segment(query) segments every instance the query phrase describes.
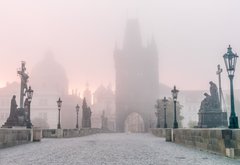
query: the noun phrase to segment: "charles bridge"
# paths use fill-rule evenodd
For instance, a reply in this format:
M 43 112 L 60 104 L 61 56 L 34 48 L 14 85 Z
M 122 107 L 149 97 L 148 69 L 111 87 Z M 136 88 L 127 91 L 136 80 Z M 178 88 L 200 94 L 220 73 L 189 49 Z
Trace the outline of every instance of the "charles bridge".
M 16 96 L 14 95 L 11 102 L 10 114 L 7 120 L 0 130 L 0 146 L 1 150 L 0 161 L 1 164 L 82 164 L 155 164 L 175 164 L 181 162 L 181 164 L 218 164 L 239 164 L 240 152 L 240 130 L 238 124 L 238 118 L 236 115 L 234 106 L 233 81 L 237 55 L 232 52 L 232 48 L 229 46 L 228 51 L 224 56 L 230 81 L 231 107 L 231 112 L 228 125 L 226 112 L 222 112 L 221 97 L 222 90 L 219 86 L 219 94 L 216 84 L 210 81 L 210 94 L 204 93 L 205 98 L 202 102 L 198 113 L 199 117 L 198 125 L 190 129 L 180 128 L 177 118 L 177 96 L 179 91 L 175 85 L 172 91 L 174 107 L 173 128 L 167 127 L 166 109 L 167 101 L 165 96 L 163 100 L 157 100 L 156 111 L 157 121 L 156 128 L 145 128 L 145 133 L 138 134 L 126 133 L 118 133 L 108 130 L 106 124 L 108 119 L 102 114 L 102 128 L 91 128 L 91 109 L 87 104 L 85 98 L 82 107 L 83 111 L 82 120 L 82 129 L 78 125 L 78 117 L 75 129 L 64 129 L 61 127 L 60 116 L 62 101 L 59 97 L 57 102 L 58 110 L 58 118 L 57 129 L 41 129 L 33 126 L 31 122 L 30 113 L 30 107 L 33 94 L 32 88 L 27 84 L 29 76 L 26 73 L 25 63 L 23 61 L 21 70 L 17 73 L 21 76 L 20 108 L 17 108 L 16 100 Z M 164 128 L 160 128 L 160 110 L 162 102 L 165 110 L 164 117 Z M 76 109 L 78 114 L 80 108 L 77 104 Z M 40 142 L 28 144 L 30 142 Z

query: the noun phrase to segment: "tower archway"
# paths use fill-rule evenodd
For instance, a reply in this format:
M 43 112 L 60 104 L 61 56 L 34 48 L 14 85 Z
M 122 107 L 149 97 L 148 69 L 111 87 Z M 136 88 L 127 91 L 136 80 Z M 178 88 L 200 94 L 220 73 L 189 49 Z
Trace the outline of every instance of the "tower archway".
M 145 131 L 144 121 L 142 117 L 139 113 L 133 112 L 129 114 L 126 118 L 124 124 L 125 128 L 124 126 L 124 131 L 127 132 L 136 133 L 140 133 Z

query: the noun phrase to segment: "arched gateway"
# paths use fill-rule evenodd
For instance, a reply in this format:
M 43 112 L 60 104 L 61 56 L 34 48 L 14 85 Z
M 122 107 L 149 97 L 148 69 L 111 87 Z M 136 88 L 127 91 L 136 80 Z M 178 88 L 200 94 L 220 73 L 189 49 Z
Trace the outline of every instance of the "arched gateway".
M 143 127 L 145 131 L 150 127 L 150 123 L 154 116 L 154 104 L 158 97 L 159 89 L 158 62 L 158 56 L 155 42 L 152 40 L 147 46 L 143 46 L 141 41 L 140 28 L 137 20 L 128 20 L 125 32 L 125 36 L 122 49 L 120 49 L 116 46 L 114 53 L 116 76 L 116 127 L 117 131 L 122 132 L 125 130 L 125 122 L 128 118 L 129 114 L 136 113 L 140 115 L 143 121 L 144 125 Z
M 144 130 L 144 123 L 143 119 L 140 114 L 139 114 L 135 112 L 134 112 L 130 114 L 129 114 L 126 119 L 124 123 L 125 125 L 125 132 L 131 132 L 133 133 L 144 132 L 145 128 Z

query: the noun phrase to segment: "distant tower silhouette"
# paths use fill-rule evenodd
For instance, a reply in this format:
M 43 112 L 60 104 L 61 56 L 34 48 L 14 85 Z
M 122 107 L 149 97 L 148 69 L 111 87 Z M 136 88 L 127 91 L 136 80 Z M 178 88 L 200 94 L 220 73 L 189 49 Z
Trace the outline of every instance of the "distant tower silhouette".
M 158 61 L 158 55 L 156 45 L 154 39 L 147 46 L 143 46 L 140 31 L 138 20 L 132 19 L 127 21 L 124 40 L 122 49 L 118 49 L 116 45 L 114 55 L 116 75 L 116 123 L 117 131 L 123 132 L 125 127 L 124 123 L 128 115 L 134 112 L 138 113 L 143 118 L 144 122 L 145 130 L 149 129 L 151 120 L 154 114 L 154 104 L 158 97 L 159 93 L 159 84 Z

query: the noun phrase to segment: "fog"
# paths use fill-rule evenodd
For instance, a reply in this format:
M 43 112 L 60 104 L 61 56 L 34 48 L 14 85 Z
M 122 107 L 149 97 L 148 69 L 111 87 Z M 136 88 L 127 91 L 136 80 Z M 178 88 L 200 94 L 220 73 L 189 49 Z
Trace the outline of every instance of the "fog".
M 123 0 L 119 1 L 105 0 L 74 0 L 70 1 L 58 0 L 46 0 L 38 1 L 26 0 L 20 1 L 18 0 L 0 1 L 0 52 L 1 56 L 0 65 L 0 87 L 4 86 L 6 82 L 19 81 L 16 72 L 22 60 L 26 61 L 28 70 L 31 74 L 31 69 L 40 61 L 44 58 L 45 54 L 48 50 L 52 51 L 57 61 L 65 68 L 69 81 L 69 90 L 77 88 L 82 91 L 88 81 L 91 89 L 94 89 L 101 84 L 110 84 L 115 85 L 115 79 L 113 53 L 115 44 L 122 48 L 125 27 L 128 19 L 137 18 L 140 24 L 143 44 L 147 44 L 153 36 L 157 44 L 159 57 L 159 81 L 171 87 L 176 84 L 179 89 L 188 89 L 193 90 L 208 89 L 208 82 L 211 80 L 217 82 L 216 70 L 217 70 L 217 64 L 221 64 L 225 72 L 225 68 L 222 56 L 227 50 L 228 44 L 232 45 L 234 51 L 240 53 L 240 35 L 239 31 L 240 27 L 240 2 L 237 0 L 205 0 L 198 1 L 190 0 L 154 0 L 150 1 L 144 0 Z M 240 67 L 238 62 L 235 81 L 235 87 L 239 89 L 240 78 L 239 74 Z M 228 88 L 228 81 L 226 73 L 223 73 L 223 88 Z

